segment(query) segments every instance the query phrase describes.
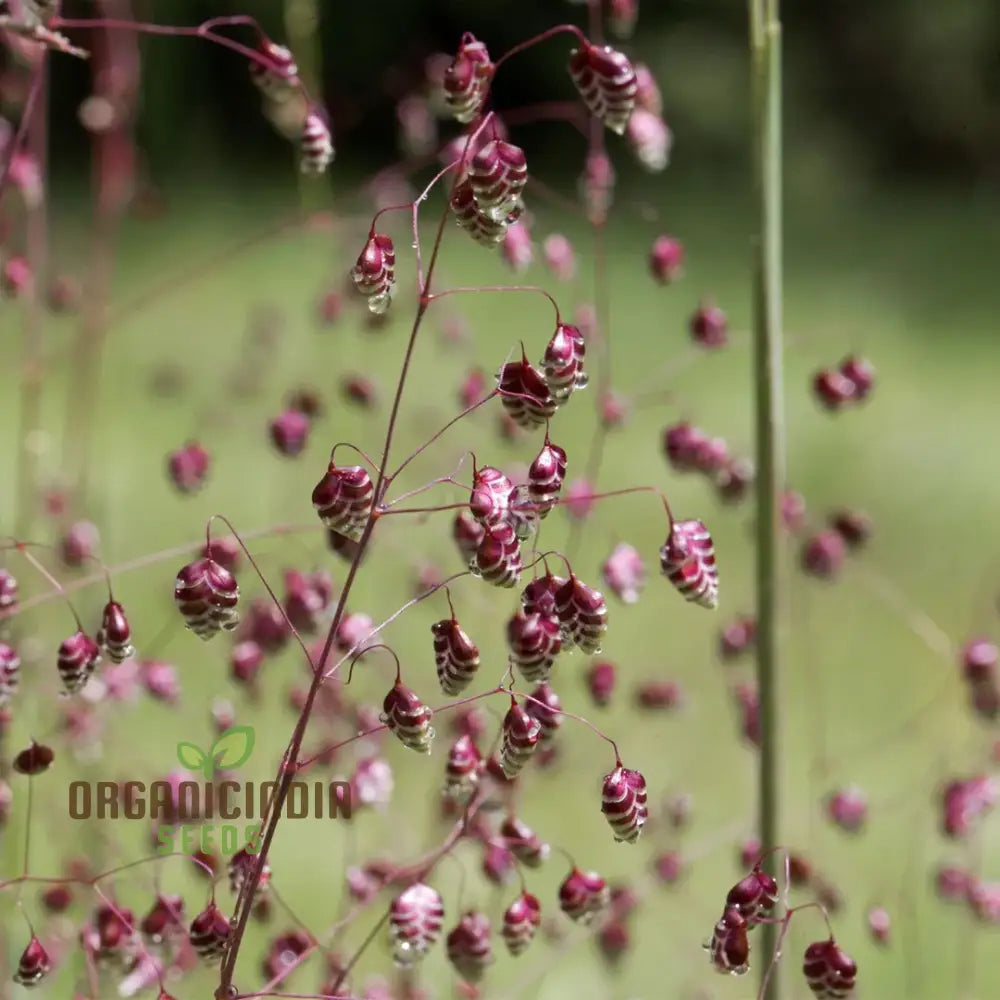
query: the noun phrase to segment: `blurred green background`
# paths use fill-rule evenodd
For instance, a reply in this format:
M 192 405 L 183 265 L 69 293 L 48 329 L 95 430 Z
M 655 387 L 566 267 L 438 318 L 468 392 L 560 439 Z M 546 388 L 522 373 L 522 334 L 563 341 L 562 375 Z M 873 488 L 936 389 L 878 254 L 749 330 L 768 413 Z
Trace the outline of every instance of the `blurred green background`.
M 994 269 L 999 253 L 997 11 L 993 3 L 788 5 L 786 303 L 789 484 L 805 495 L 813 524 L 844 505 L 867 511 L 876 535 L 841 578 L 825 585 L 798 574 L 795 542 L 788 541 L 783 822 L 787 842 L 844 892 L 844 908 L 832 916 L 839 941 L 860 962 L 859 997 L 983 1000 L 1000 988 L 998 929 L 974 924 L 965 907 L 939 904 L 932 871 L 945 860 L 977 870 L 984 880 L 1000 880 L 997 817 L 965 844 L 946 844 L 938 833 L 936 795 L 943 780 L 989 768 L 992 733 L 971 719 L 954 659 L 939 645 L 996 632 L 996 554 L 991 540 L 1000 487 L 991 459 L 999 353 Z M 323 291 L 341 287 L 372 210 L 359 190 L 373 170 L 394 160 L 393 98 L 405 92 L 427 54 L 452 48 L 464 28 L 487 40 L 494 52 L 581 9 L 556 3 L 320 5 L 323 92 L 333 118 L 339 157 L 328 176 L 302 192 L 290 148 L 260 115 L 239 58 L 186 39 L 142 42 L 143 87 L 136 132 L 149 192 L 116 242 L 111 320 L 100 379 L 86 490 L 74 514 L 92 518 L 109 566 L 198 540 L 211 513 L 224 512 L 242 532 L 293 523 L 309 530 L 249 544 L 274 583 L 286 567 L 327 567 L 339 584 L 347 569 L 328 552 L 308 499 L 333 441 L 378 450 L 412 312 L 412 264 L 403 219 L 389 225 L 397 240 L 400 292 L 387 325 L 371 330 L 353 299 L 331 326 L 316 321 Z M 714 658 L 718 627 L 752 606 L 752 510 L 723 508 L 701 481 L 676 476 L 660 455 L 660 430 L 680 417 L 725 437 L 737 453 L 752 450 L 748 244 L 752 232 L 741 4 L 642 3 L 640 31 L 627 48 L 656 71 L 676 145 L 664 175 L 644 177 L 632 166 L 623 144 L 608 140 L 620 180 L 609 234 L 613 386 L 625 394 L 664 390 L 609 438 L 599 486 L 653 485 L 713 529 L 723 588 L 716 615 L 685 604 L 654 571 L 665 525 L 648 497 L 601 504 L 586 530 L 576 566 L 595 583 L 601 561 L 624 539 L 646 555 L 651 578 L 637 606 L 613 604 L 605 656 L 617 664 L 620 687 L 608 709 L 593 707 L 584 686 L 585 660 L 566 656 L 557 664 L 553 682 L 568 708 L 615 737 L 627 765 L 640 767 L 657 810 L 669 794 L 690 793 L 691 824 L 679 833 L 654 823 L 636 847 L 616 845 L 599 813 L 599 779 L 614 764 L 607 746 L 582 726 L 566 722 L 555 768 L 530 773 L 520 813 L 547 841 L 645 896 L 631 921 L 633 947 L 610 970 L 586 934 L 500 958 L 483 985 L 483 996 L 642 1000 L 657 996 L 750 1000 L 757 978 L 720 978 L 700 950 L 736 877 L 737 844 L 753 830 L 754 758 L 739 736 L 729 687 L 749 666 L 723 667 Z M 208 745 L 210 703 L 230 697 L 260 743 L 245 778 L 271 778 L 295 719 L 286 692 L 305 675 L 293 650 L 266 665 L 260 698 L 253 702 L 227 681 L 226 639 L 203 645 L 180 627 L 169 599 L 179 556 L 115 578 L 142 654 L 174 663 L 183 686 L 179 709 L 149 703 L 98 707 L 102 757 L 62 755 L 35 787 L 30 872 L 57 875 L 67 857 L 85 853 L 97 867 L 138 858 L 147 847 L 135 823 L 93 824 L 77 830 L 63 818 L 70 777 L 154 779 L 175 767 L 175 743 Z M 441 839 L 436 800 L 447 743 L 444 715 L 433 755 L 385 744 L 397 785 L 391 809 L 342 824 L 285 824 L 272 851 L 276 889 L 318 934 L 338 918 L 345 867 L 381 852 L 409 860 Z M 395 448 L 398 458 L 414 448 L 456 411 L 458 383 L 470 368 L 496 369 L 520 339 L 537 355 L 551 332 L 551 310 L 532 296 L 459 296 L 434 306 L 419 344 Z M 88 276 L 87 144 L 75 117 L 88 88 L 85 66 L 57 59 L 52 92 L 52 271 Z M 448 573 L 461 569 L 442 513 L 418 527 L 385 520 L 349 604 L 381 621 L 412 594 L 416 572 L 428 562 Z M 21 616 L 24 685 L 5 750 L 33 736 L 59 746 L 63 705 L 56 700 L 54 649 L 71 624 L 58 602 Z M 47 317 L 42 436 L 38 438 L 43 483 L 58 485 L 74 456 L 65 454 L 64 423 L 79 319 Z M 496 437 L 492 406 L 449 434 L 405 474 L 400 491 L 452 469 L 469 447 L 485 462 L 529 462 L 538 441 Z M 577 248 L 578 277 L 561 285 L 537 263 L 519 280 L 549 287 L 566 313 L 594 298 L 594 250 L 586 228 L 566 212 L 533 199 L 535 241 L 561 231 Z M 499 680 L 504 664 L 502 624 L 515 598 L 467 580 L 453 590 L 462 624 L 484 651 L 481 688 Z M 858 350 L 880 373 L 873 400 L 863 408 L 831 417 L 810 400 L 812 372 Z M 428 626 L 446 613 L 443 598 L 412 610 L 387 631 L 406 678 L 432 705 L 444 701 L 436 692 Z M 584 145 L 557 124 L 516 131 L 535 177 L 572 197 Z M 505 108 L 571 91 L 562 73 L 565 45 L 557 40 L 511 64 L 497 103 Z M 328 404 L 303 457 L 275 455 L 265 434 L 289 390 L 314 385 Z M 479 854 L 471 845 L 434 875 L 451 916 L 473 904 L 497 917 L 518 887 L 487 888 L 478 875 Z M 21 317 L 13 304 L 3 306 L 0 408 L 8 469 L 15 469 Z M 439 279 L 444 286 L 503 283 L 511 279 L 497 257 L 448 228 Z M 194 913 L 206 888 L 176 860 L 154 864 L 115 880 L 116 893 L 138 911 L 151 900 L 154 872 L 165 890 L 183 890 Z M 176 24 L 230 11 L 256 11 L 276 38 L 287 14 L 277 2 L 136 4 L 136 15 Z M 213 454 L 207 487 L 194 497 L 176 497 L 163 478 L 165 454 L 196 436 Z M 575 396 L 552 425 L 570 455 L 570 479 L 579 474 L 595 425 L 594 392 Z M 821 798 L 833 788 L 856 782 L 869 795 L 872 815 L 864 834 L 851 838 L 826 824 Z M 692 309 L 710 297 L 728 313 L 731 347 L 697 356 L 685 330 Z M 672 288 L 657 287 L 645 269 L 653 236 L 670 231 L 686 244 L 686 276 Z M 669 714 L 640 714 L 633 689 L 643 679 L 680 681 L 687 697 Z M 19 872 L 24 841 L 24 779 L 14 776 L 15 808 L 2 832 L 2 872 Z M 821 920 L 807 912 L 791 926 L 786 995 L 809 995 L 796 970 L 805 943 L 823 935 Z M 253 927 L 237 983 L 249 991 L 268 934 L 290 924 L 280 909 L 272 929 Z M 375 411 L 361 411 L 340 401 L 341 379 L 364 373 L 379 390 Z M 378 704 L 391 679 L 375 656 L 354 673 L 358 698 Z M 559 853 L 527 883 L 551 913 L 565 868 Z M 691 859 L 683 879 L 673 887 L 656 886 L 653 856 L 670 848 Z M 894 919 L 893 944 L 880 949 L 868 939 L 865 912 L 885 905 Z M 440 948 L 426 962 L 419 981 L 436 998 L 453 994 Z M 3 893 L 8 962 L 24 946 L 12 892 Z M 369 974 L 388 972 L 388 955 L 378 943 L 360 962 L 355 996 Z M 344 953 L 361 942 L 381 909 L 377 904 L 335 944 Z M 543 545 L 562 548 L 568 530 L 558 511 L 544 524 Z M 105 600 L 99 585 L 73 594 L 86 622 Z M 71 958 L 47 995 L 64 995 L 83 974 Z M 469 336 L 458 346 L 444 344 L 442 327 L 460 315 Z M 322 975 L 315 960 L 288 988 L 314 992 Z M 339 221 L 295 226 L 303 201 Z M 173 992 L 208 996 L 211 977 L 183 981 Z M 239 576 L 246 601 L 263 591 L 247 568 Z M 60 524 L 39 518 L 35 538 L 55 540 Z M 27 596 L 37 587 L 29 568 L 12 561 Z M 30 886 L 23 905 L 39 928 L 44 921 Z M 426 233 L 442 206 L 434 197 L 423 207 Z M 12 523 L 15 490 L 3 491 L 4 524 Z M 347 750 L 330 773 L 348 774 L 354 757 Z

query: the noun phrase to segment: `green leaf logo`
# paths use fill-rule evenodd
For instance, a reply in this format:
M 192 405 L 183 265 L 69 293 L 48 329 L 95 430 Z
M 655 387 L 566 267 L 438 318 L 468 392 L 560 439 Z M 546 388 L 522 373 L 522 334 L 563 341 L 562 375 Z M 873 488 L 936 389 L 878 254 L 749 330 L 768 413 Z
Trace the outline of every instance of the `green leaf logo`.
M 213 745 L 211 751 L 211 766 L 216 769 L 234 769 L 242 765 L 248 760 L 252 753 L 255 741 L 255 734 L 253 728 L 249 726 L 235 726 L 221 733 Z
M 205 767 L 206 763 L 211 760 L 200 747 L 190 742 L 182 742 L 177 745 L 177 756 L 182 766 L 191 771 L 197 772 Z M 211 772 L 209 768 L 209 776 Z

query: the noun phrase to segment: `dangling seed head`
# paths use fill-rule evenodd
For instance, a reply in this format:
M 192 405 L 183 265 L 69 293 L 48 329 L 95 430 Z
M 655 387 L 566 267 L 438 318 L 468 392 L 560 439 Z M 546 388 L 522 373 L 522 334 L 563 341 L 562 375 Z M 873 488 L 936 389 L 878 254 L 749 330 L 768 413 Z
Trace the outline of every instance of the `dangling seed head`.
M 367 471 L 361 466 L 338 467 L 331 462 L 327 472 L 312 491 L 312 502 L 321 520 L 327 527 L 352 540 L 360 539 L 374 504 L 374 485 Z
M 74 694 L 85 686 L 100 663 L 100 649 L 97 643 L 82 631 L 77 631 L 62 642 L 58 650 L 57 668 L 65 690 L 68 694 Z
M 638 840 L 648 816 L 646 781 L 640 772 L 626 768 L 619 764 L 614 770 L 603 778 L 601 809 L 612 829 L 616 841 L 634 843 Z
M 383 712 L 380 719 L 397 737 L 405 746 L 423 754 L 429 754 L 435 733 L 431 725 L 432 713 L 431 709 L 425 705 L 414 691 L 398 681 L 385 697 L 383 704 Z
M 201 558 L 182 568 L 175 579 L 174 600 L 185 621 L 186 627 L 204 640 L 208 640 L 221 630 L 230 631 L 236 628 L 239 622 L 239 613 L 237 609 L 240 594 L 236 579 L 230 572 L 211 559 Z
M 389 923 L 394 962 L 398 967 L 408 968 L 424 957 L 441 933 L 444 916 L 443 902 L 438 892 L 424 883 L 416 882 L 392 900 L 389 910 Z
M 448 960 L 464 980 L 469 983 L 480 982 L 487 966 L 493 962 L 492 944 L 491 940 L 492 932 L 490 922 L 484 914 L 473 911 L 469 911 L 462 916 L 458 925 L 449 932 L 446 939 L 446 950 Z
M 580 48 L 572 52 L 568 67 L 570 75 L 587 109 L 611 130 L 620 135 L 624 133 L 635 104 L 637 85 L 635 70 L 625 55 L 609 46 L 599 47 L 585 41 Z
M 726 908 L 722 916 L 715 926 L 711 940 L 705 947 L 712 963 L 718 972 L 734 975 L 744 975 L 749 969 L 749 953 L 750 949 L 747 931 L 747 922 L 736 906 Z
M 377 314 L 385 313 L 391 303 L 395 287 L 395 255 L 393 242 L 388 235 L 373 231 L 350 273 L 351 279 L 357 291 L 368 298 L 368 307 L 371 312 Z
M 461 123 L 469 123 L 476 118 L 487 95 L 494 68 L 485 45 L 467 32 L 463 37 L 456 56 L 444 72 L 443 85 L 445 103 L 454 118 Z
M 189 941 L 198 956 L 205 962 L 212 963 L 219 961 L 224 956 L 230 933 L 230 921 L 212 901 L 208 906 L 197 915 L 190 924 L 188 935 Z
M 524 710 L 514 699 L 503 721 L 499 759 L 501 768 L 508 779 L 517 777 L 534 752 L 540 740 L 541 727 L 537 721 Z
M 503 916 L 502 936 L 509 952 L 513 957 L 523 953 L 531 943 L 541 923 L 541 908 L 538 899 L 524 890 L 506 909 Z
M 606 882 L 595 872 L 583 872 L 575 866 L 560 885 L 558 893 L 560 909 L 575 922 L 588 925 L 596 915 L 607 909 L 610 901 L 610 894 Z
M 97 634 L 97 643 L 111 662 L 119 664 L 135 655 L 135 648 L 131 641 L 131 629 L 123 608 L 120 604 L 110 600 L 103 609 L 101 626 Z
M 712 538 L 704 524 L 700 520 L 672 521 L 668 536 L 659 553 L 662 572 L 686 600 L 690 601 L 713 610 L 718 604 L 718 575 Z
M 480 665 L 480 657 L 479 650 L 464 631 L 456 619 L 452 617 L 438 622 L 432 625 L 434 655 L 438 679 L 444 693 L 451 696 L 457 696 L 469 685 Z

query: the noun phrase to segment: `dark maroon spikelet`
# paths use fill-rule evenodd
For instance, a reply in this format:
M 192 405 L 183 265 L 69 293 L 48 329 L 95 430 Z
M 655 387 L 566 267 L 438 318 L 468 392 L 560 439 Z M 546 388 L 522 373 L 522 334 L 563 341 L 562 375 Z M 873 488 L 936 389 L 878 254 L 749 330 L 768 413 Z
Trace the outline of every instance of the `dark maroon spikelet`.
M 526 614 L 536 613 L 546 617 L 557 617 L 556 600 L 556 594 L 567 580 L 547 572 L 544 576 L 536 578 L 527 584 L 521 593 L 521 605 Z
M 839 373 L 852 383 L 854 388 L 854 398 L 859 401 L 866 399 L 870 394 L 874 386 L 875 374 L 874 367 L 866 360 L 853 355 L 844 359 L 839 366 Z
M 594 703 L 599 707 L 605 707 L 609 704 L 617 682 L 617 671 L 615 665 L 608 661 L 598 661 L 591 664 L 585 677 L 588 690 Z
M 825 409 L 834 412 L 841 410 L 848 404 L 854 401 L 857 389 L 854 382 L 839 371 L 828 369 L 823 369 L 815 374 L 813 381 L 813 391 L 818 400 Z
M 509 952 L 513 957 L 523 953 L 531 943 L 541 923 L 541 908 L 538 899 L 524 890 L 506 909 L 503 916 L 502 936 Z
M 218 908 L 213 900 L 192 920 L 188 932 L 189 941 L 196 953 L 202 960 L 213 963 L 221 959 L 225 952 L 230 933 L 230 921 Z
M 504 409 L 519 427 L 525 430 L 532 430 L 544 424 L 554 415 L 559 404 L 542 374 L 522 354 L 522 361 L 506 362 L 498 376 L 498 385 Z
M 836 530 L 825 530 L 805 539 L 802 545 L 800 560 L 803 571 L 813 576 L 823 579 L 830 579 L 836 576 L 842 567 L 846 554 L 846 544 L 842 535 Z
M 475 563 L 478 548 L 483 539 L 485 532 L 483 525 L 477 521 L 469 511 L 460 510 L 456 515 L 452 527 L 452 535 L 464 564 L 468 566 Z
M 443 82 L 445 101 L 452 115 L 458 122 L 469 123 L 476 118 L 488 91 L 494 68 L 485 45 L 469 33 L 464 33 L 456 57 L 445 71 Z
M 468 167 L 468 177 L 479 212 L 495 222 L 504 221 L 521 207 L 521 194 L 529 177 L 524 152 L 520 147 L 502 140 L 494 139 L 485 144 L 475 155 Z
M 473 484 L 470 496 L 469 512 L 482 527 L 501 524 L 507 520 L 514 486 L 510 479 L 497 468 L 490 466 L 484 466 L 475 470 L 473 476 Z
M 374 485 L 367 471 L 361 466 L 338 467 L 331 461 L 326 473 L 312 491 L 312 503 L 324 525 L 349 539 L 358 540 L 361 536 L 374 506 Z
M 516 859 L 528 868 L 537 868 L 549 857 L 550 848 L 526 823 L 512 815 L 508 815 L 500 826 L 500 833 L 506 847 Z
M 522 566 L 519 541 L 514 528 L 508 522 L 485 527 L 483 538 L 477 548 L 476 555 L 475 570 L 482 579 L 499 587 L 508 588 L 515 586 L 519 582 Z
M 543 446 L 530 465 L 528 473 L 528 488 L 531 498 L 535 502 L 539 517 L 544 519 L 557 502 L 567 471 L 567 454 L 560 446 L 551 443 L 547 435 Z
M 530 694 L 524 703 L 525 711 L 538 722 L 541 728 L 540 741 L 544 743 L 551 741 L 555 734 L 562 724 L 563 718 L 560 699 L 547 682 L 542 682 Z
M 393 958 L 396 965 L 405 968 L 411 966 L 424 957 L 439 936 L 443 925 L 444 908 L 440 893 L 424 883 L 418 882 L 411 885 L 394 899 L 390 905 L 389 914 L 390 936 L 393 948 Z
M 503 720 L 499 759 L 501 768 L 508 779 L 516 778 L 536 749 L 540 739 L 541 725 L 511 696 L 511 706 Z
M 450 208 L 458 226 L 471 236 L 474 241 L 490 249 L 496 249 L 505 239 L 512 217 L 502 220 L 494 220 L 479 210 L 470 179 L 465 178 L 455 189 L 450 201 Z
M 135 655 L 135 648 L 131 641 L 131 629 L 123 608 L 120 604 L 110 600 L 103 609 L 101 626 L 97 634 L 97 643 L 111 662 L 119 664 Z
M 638 87 L 635 70 L 626 56 L 608 46 L 600 47 L 584 41 L 580 48 L 572 51 L 568 67 L 570 75 L 587 109 L 607 127 L 619 135 L 624 133 L 634 107 Z
M 556 609 L 564 642 L 575 645 L 587 655 L 601 652 L 601 638 L 608 628 L 608 615 L 606 602 L 601 592 L 585 584 L 572 574 L 556 593 Z
M 82 631 L 77 631 L 62 642 L 59 648 L 57 658 L 57 668 L 65 691 L 70 694 L 74 694 L 85 686 L 100 663 L 100 649 L 97 643 Z
M 711 348 L 718 348 L 726 345 L 728 332 L 728 323 L 725 313 L 717 307 L 712 305 L 702 305 L 695 312 L 691 318 L 689 326 L 692 339 L 702 347 Z
M 459 801 L 466 801 L 478 785 L 483 767 L 482 757 L 471 734 L 463 734 L 457 738 L 450 748 L 446 766 L 446 775 L 443 791 L 446 797 Z
M 20 681 L 20 658 L 15 648 L 4 642 L 0 642 L 0 709 L 4 708 L 17 692 Z
M 455 617 L 442 620 L 432 625 L 434 657 L 439 682 L 444 693 L 451 696 L 459 695 L 472 680 L 480 664 L 480 654 L 478 648 L 464 631 Z
M 236 628 L 239 622 L 239 613 L 237 609 L 240 593 L 236 578 L 220 565 L 209 558 L 201 558 L 183 567 L 176 577 L 174 589 L 174 600 L 185 621 L 186 627 L 204 640 L 210 639 L 221 630 L 230 631 Z
M 487 966 L 493 962 L 492 941 L 492 932 L 490 922 L 484 914 L 469 910 L 461 918 L 458 924 L 448 934 L 446 940 L 446 951 L 448 960 L 466 982 L 475 983 L 480 981 Z
M 623 767 L 620 763 L 615 769 L 603 778 L 601 809 L 613 832 L 616 842 L 636 843 L 648 816 L 646 782 L 641 772 Z
M 200 443 L 193 441 L 188 443 L 168 456 L 168 474 L 175 487 L 182 493 L 193 493 L 202 487 L 207 477 L 210 464 L 209 454 Z
M 699 469 L 699 461 L 708 438 L 701 430 L 686 422 L 669 425 L 663 432 L 663 450 L 672 468 L 679 472 L 687 472 Z
M 830 519 L 830 526 L 839 533 L 848 547 L 853 550 L 859 549 L 870 539 L 873 528 L 871 519 L 862 511 L 840 510 L 833 514 Z
M 749 874 L 729 890 L 726 899 L 726 908 L 735 907 L 746 921 L 748 930 L 753 928 L 762 918 L 770 915 L 778 900 L 778 886 L 775 880 L 756 865 Z
M 589 924 L 595 916 L 607 908 L 610 901 L 610 894 L 606 882 L 595 872 L 584 872 L 574 867 L 559 886 L 558 895 L 560 908 L 572 921 L 583 924 Z
M 812 943 L 806 949 L 803 960 L 803 974 L 811 991 L 820 1000 L 844 1000 L 852 994 L 856 983 L 857 971 L 856 963 L 831 939 Z
M 28 747 L 15 755 L 12 762 L 13 769 L 18 773 L 28 776 L 35 776 L 45 772 L 51 765 L 54 760 L 54 753 L 51 748 L 46 745 L 32 741 Z
M 699 520 L 681 521 L 672 521 L 669 534 L 660 551 L 661 570 L 685 599 L 711 610 L 718 606 L 718 575 L 712 538 L 704 524 Z
M 18 964 L 13 976 L 14 981 L 19 985 L 29 988 L 36 986 L 51 970 L 52 964 L 48 953 L 37 937 L 33 935 L 19 957 Z
M 506 632 L 510 666 L 518 670 L 528 683 L 542 682 L 548 679 L 553 665 L 562 645 L 559 622 L 556 618 L 537 614 L 526 614 L 519 609 L 507 623 Z
M 397 737 L 405 746 L 420 753 L 429 754 L 435 733 L 431 725 L 432 713 L 431 709 L 425 705 L 414 691 L 398 681 L 385 697 L 383 704 L 383 712 L 380 719 Z
M 586 344 L 579 327 L 569 324 L 559 323 L 545 350 L 540 365 L 546 383 L 557 404 L 560 405 L 566 401 L 575 389 L 582 389 L 586 387 L 589 380 L 584 368 L 586 352 Z
M 373 231 L 350 273 L 355 289 L 361 294 L 367 297 L 369 311 L 378 315 L 386 312 L 392 302 L 395 286 L 395 254 L 393 242 L 388 235 Z
M 705 947 L 709 954 L 710 960 L 717 971 L 734 975 L 743 975 L 749 970 L 749 944 L 747 930 L 747 923 L 737 907 L 733 906 L 727 908 L 715 926 L 711 940 Z
M 160 944 L 168 935 L 178 932 L 183 928 L 185 912 L 183 897 L 158 895 L 152 906 L 140 922 L 139 929 L 149 942 L 153 944 Z
M 282 412 L 270 422 L 269 431 L 272 442 L 279 453 L 286 457 L 296 457 L 301 454 L 307 444 L 311 423 L 310 417 L 298 409 L 290 408 Z
M 258 860 L 258 854 L 250 852 L 246 847 L 232 855 L 228 863 L 227 870 L 231 891 L 235 894 L 239 894 L 242 890 L 245 882 L 253 876 L 257 868 Z M 266 860 L 261 868 L 253 894 L 255 899 L 266 893 L 269 887 L 272 873 L 270 866 Z

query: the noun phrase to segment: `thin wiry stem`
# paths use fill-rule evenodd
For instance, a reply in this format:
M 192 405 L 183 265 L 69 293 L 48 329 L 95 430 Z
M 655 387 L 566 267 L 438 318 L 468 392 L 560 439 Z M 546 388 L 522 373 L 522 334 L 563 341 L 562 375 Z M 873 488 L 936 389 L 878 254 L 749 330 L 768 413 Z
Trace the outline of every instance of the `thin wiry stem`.
M 756 588 L 757 592 L 757 644 L 756 663 L 761 733 L 758 782 L 758 818 L 762 850 L 773 849 L 780 844 L 780 604 L 780 493 L 784 486 L 785 470 L 782 371 L 782 269 L 781 212 L 782 180 L 781 77 L 779 0 L 751 0 L 749 13 L 752 66 L 751 94 L 753 103 L 754 169 L 760 226 L 754 249 L 753 366 L 757 460 Z M 781 989 L 780 968 L 769 976 L 767 957 L 762 965 L 761 1000 L 779 1000 Z M 775 924 L 763 925 L 761 955 L 773 956 L 781 944 Z

